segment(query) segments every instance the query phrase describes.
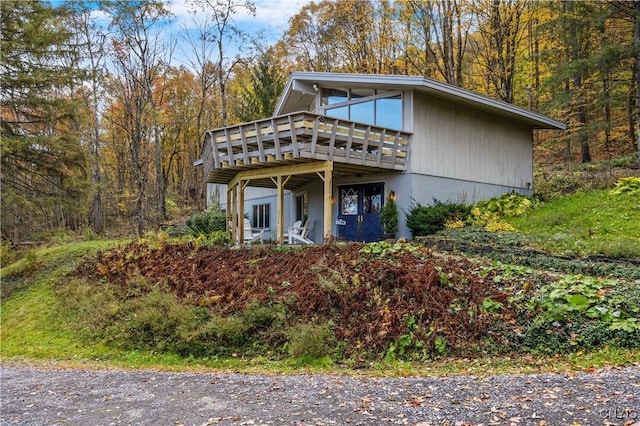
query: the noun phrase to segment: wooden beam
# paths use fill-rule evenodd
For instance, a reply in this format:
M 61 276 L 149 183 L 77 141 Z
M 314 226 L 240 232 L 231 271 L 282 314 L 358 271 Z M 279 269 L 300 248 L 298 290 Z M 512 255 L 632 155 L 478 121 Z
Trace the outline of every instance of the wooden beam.
M 332 195 L 333 185 L 333 162 L 329 161 L 325 162 L 324 181 L 324 213 L 323 217 L 324 239 L 325 243 L 331 241 L 332 231 L 331 233 L 332 225 L 332 203 L 333 199 Z
M 329 143 L 329 159 L 332 160 L 333 158 L 335 146 L 335 142 L 338 124 L 338 119 L 335 119 L 332 126 L 331 135 Z
M 238 187 L 237 183 L 231 187 L 231 192 L 232 190 L 231 196 L 232 200 L 231 201 L 231 216 L 232 236 L 232 240 L 236 243 L 238 243 L 238 209 L 237 211 L 238 206 L 238 202 L 237 198 L 238 194 Z
M 265 160 L 264 146 L 263 144 L 262 135 L 257 122 L 255 124 L 256 134 L 258 146 L 259 154 L 259 158 L 260 162 L 264 162 Z
M 352 122 L 349 127 L 349 131 L 347 140 L 346 149 L 346 160 L 348 163 L 352 148 L 352 146 L 354 129 L 356 124 Z
M 291 139 L 292 143 L 294 157 L 299 157 L 297 138 L 297 137 L 295 129 L 295 124 L 292 116 L 290 114 L 288 117 L 289 122 Z
M 229 186 L 227 186 L 226 196 L 227 200 L 227 208 L 225 214 L 225 225 L 232 241 L 234 240 L 233 227 L 231 221 L 232 210 L 231 208 L 232 204 L 232 200 L 231 191 Z
M 219 168 L 220 166 L 219 153 L 215 144 L 212 133 L 208 130 L 205 134 L 205 139 L 210 143 L 207 145 L 210 145 L 213 157 L 214 168 Z
M 380 132 L 379 146 L 377 151 L 377 155 L 376 162 L 377 166 L 380 166 L 382 157 L 383 151 L 384 142 L 386 134 L 386 129 L 383 129 L 381 133 Z
M 226 138 L 228 158 L 229 164 L 234 164 L 234 160 L 235 160 L 234 156 L 232 143 L 229 134 L 229 128 L 225 128 L 224 130 L 225 138 Z
M 251 180 L 262 179 L 272 177 L 289 175 L 312 174 L 326 170 L 326 161 L 311 161 L 311 162 L 278 166 L 274 167 L 267 167 L 263 168 L 246 170 L 238 172 L 230 181 L 227 185 L 236 185 L 240 179 L 247 180 Z
M 245 183 L 242 179 L 237 186 L 239 191 L 238 212 L 238 245 L 242 245 L 244 242 L 244 204 L 245 200 L 244 193 Z
M 284 238 L 284 186 L 282 180 L 282 175 L 278 175 L 276 179 L 277 195 L 277 224 L 276 228 L 277 236 L 277 243 L 282 245 Z
M 316 117 L 314 121 L 312 138 L 311 141 L 311 155 L 314 156 L 316 152 L 316 147 L 318 139 L 318 134 L 320 119 L 320 117 Z
M 392 163 L 394 163 L 395 164 L 397 156 L 398 156 L 399 143 L 400 132 L 396 132 L 394 140 L 394 144 L 392 154 Z
M 244 126 L 239 126 L 239 127 L 242 144 L 243 158 L 244 164 L 250 164 L 250 161 L 246 137 L 245 135 Z
M 275 119 L 271 119 L 272 124 L 274 137 L 275 152 L 276 158 L 279 162 L 282 158 L 281 148 L 279 136 Z
M 369 137 L 371 126 L 367 126 L 366 128 L 365 135 L 362 147 L 362 159 L 361 163 L 364 164 L 367 157 L 367 156 Z

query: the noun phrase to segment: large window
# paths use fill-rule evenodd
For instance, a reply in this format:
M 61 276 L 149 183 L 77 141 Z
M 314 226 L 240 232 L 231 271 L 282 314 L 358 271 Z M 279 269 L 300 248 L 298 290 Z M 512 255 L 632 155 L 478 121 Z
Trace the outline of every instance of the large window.
M 253 205 L 252 228 L 259 228 L 266 229 L 270 228 L 270 204 L 261 204 L 257 205 Z
M 338 118 L 395 129 L 403 129 L 402 96 L 400 92 L 379 91 L 375 91 L 367 89 L 351 89 L 347 90 L 333 89 L 323 89 L 321 110 L 328 116 Z

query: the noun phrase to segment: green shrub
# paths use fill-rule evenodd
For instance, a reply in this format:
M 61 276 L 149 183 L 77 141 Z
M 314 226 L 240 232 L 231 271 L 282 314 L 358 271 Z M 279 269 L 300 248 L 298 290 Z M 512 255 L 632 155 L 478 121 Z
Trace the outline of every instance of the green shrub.
M 278 327 L 282 327 L 287 317 L 287 307 L 281 303 L 271 303 L 263 304 L 256 302 L 251 302 L 242 313 L 243 319 L 247 326 L 248 330 L 253 332 L 265 329 L 277 325 Z
M 121 312 L 122 320 L 110 327 L 111 335 L 107 334 L 107 339 L 116 339 L 122 342 L 128 348 L 154 351 L 159 352 L 168 352 L 174 350 L 179 344 L 179 329 L 189 327 L 188 323 L 193 319 L 191 308 L 179 303 L 175 294 L 156 287 L 151 292 L 132 299 L 122 305 Z
M 302 324 L 298 326 L 287 331 L 289 354 L 294 358 L 321 358 L 330 355 L 331 351 L 331 342 L 333 339 L 333 335 L 328 325 L 310 324 Z
M 4 267 L 16 261 L 18 257 L 16 251 L 13 247 L 11 243 L 7 242 L 5 243 L 3 242 L 0 246 L 0 267 Z
M 488 200 L 480 201 L 471 211 L 469 219 L 472 224 L 480 226 L 488 227 L 488 230 L 495 228 L 497 224 L 501 224 L 504 219 L 518 216 L 533 208 L 539 207 L 542 203 L 535 198 L 529 197 L 514 193 L 510 193 Z
M 574 193 L 582 189 L 585 189 L 586 184 L 584 179 L 577 174 L 554 174 L 540 173 L 536 172 L 534 175 L 534 181 L 535 193 L 545 199 L 554 199 L 566 195 Z
M 434 199 L 434 205 L 426 207 L 421 205 L 414 200 L 410 210 L 406 215 L 406 223 L 411 232 L 412 237 L 430 235 L 445 229 L 445 225 L 448 221 L 465 220 L 469 214 L 471 207 L 461 203 L 446 202 L 444 203 Z
M 217 231 L 226 231 L 226 215 L 218 208 L 213 208 L 193 215 L 192 217 L 187 220 L 186 224 L 190 234 L 196 237 L 203 235 L 207 236 Z
M 391 236 L 395 236 L 398 230 L 399 215 L 397 207 L 395 203 L 395 193 L 392 191 L 390 191 L 386 200 L 380 216 L 380 221 L 384 234 Z
M 611 161 L 612 166 L 617 167 L 629 167 L 634 166 L 638 164 L 638 153 L 637 151 L 630 154 L 620 157 L 616 158 Z
M 182 355 L 203 356 L 228 355 L 234 353 L 247 343 L 249 331 L 244 320 L 240 316 L 236 315 L 223 316 L 209 313 L 206 320 L 200 324 L 193 330 L 185 330 L 182 335 L 183 339 L 183 345 L 179 351 Z
M 214 231 L 208 234 L 201 234 L 196 237 L 195 242 L 196 244 L 206 246 L 215 246 L 226 245 L 231 242 L 230 238 L 227 232 L 223 231 Z

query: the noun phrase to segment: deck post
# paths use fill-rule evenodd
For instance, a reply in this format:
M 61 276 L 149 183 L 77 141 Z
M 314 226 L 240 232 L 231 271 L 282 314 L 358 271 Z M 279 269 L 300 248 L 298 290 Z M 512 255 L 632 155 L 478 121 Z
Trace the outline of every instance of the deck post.
M 231 223 L 232 229 L 232 238 L 235 243 L 239 243 L 238 226 L 238 194 L 237 192 L 238 188 L 237 183 L 232 186 L 231 191 L 231 196 L 232 200 L 231 207 L 231 215 L 232 219 Z
M 230 237 L 233 242 L 235 235 L 234 234 L 232 222 L 232 196 L 231 187 L 227 186 L 226 196 L 227 202 L 227 208 L 225 213 L 226 219 L 225 224 L 228 231 Z
M 332 234 L 331 230 L 332 228 L 332 199 L 333 176 L 333 161 L 326 161 L 326 168 L 324 172 L 324 224 L 323 222 L 324 230 L 324 241 L 329 242 L 331 238 Z
M 284 238 L 284 199 L 283 176 L 279 174 L 276 179 L 277 195 L 277 225 L 276 229 L 277 235 L 277 243 L 282 245 Z
M 241 178 L 238 183 L 237 187 L 239 192 L 238 197 L 239 198 L 238 205 L 238 240 L 237 238 L 238 245 L 244 244 L 244 203 L 245 199 L 244 194 L 244 189 L 245 187 L 244 182 Z

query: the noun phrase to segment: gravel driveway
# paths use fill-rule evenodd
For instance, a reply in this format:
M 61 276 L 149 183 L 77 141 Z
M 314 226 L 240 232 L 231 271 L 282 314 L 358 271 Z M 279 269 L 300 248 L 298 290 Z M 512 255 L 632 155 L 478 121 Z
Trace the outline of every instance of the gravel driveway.
M 246 425 L 332 425 L 336 424 L 367 425 L 407 424 L 414 425 L 640 425 L 640 368 L 636 366 L 572 374 L 499 375 L 480 377 L 464 376 L 412 378 L 380 378 L 334 375 L 251 375 L 219 372 L 203 373 L 182 373 L 147 371 L 66 369 L 44 369 L 10 364 L 1 366 L 1 402 L 0 421 L 2 425 Z

